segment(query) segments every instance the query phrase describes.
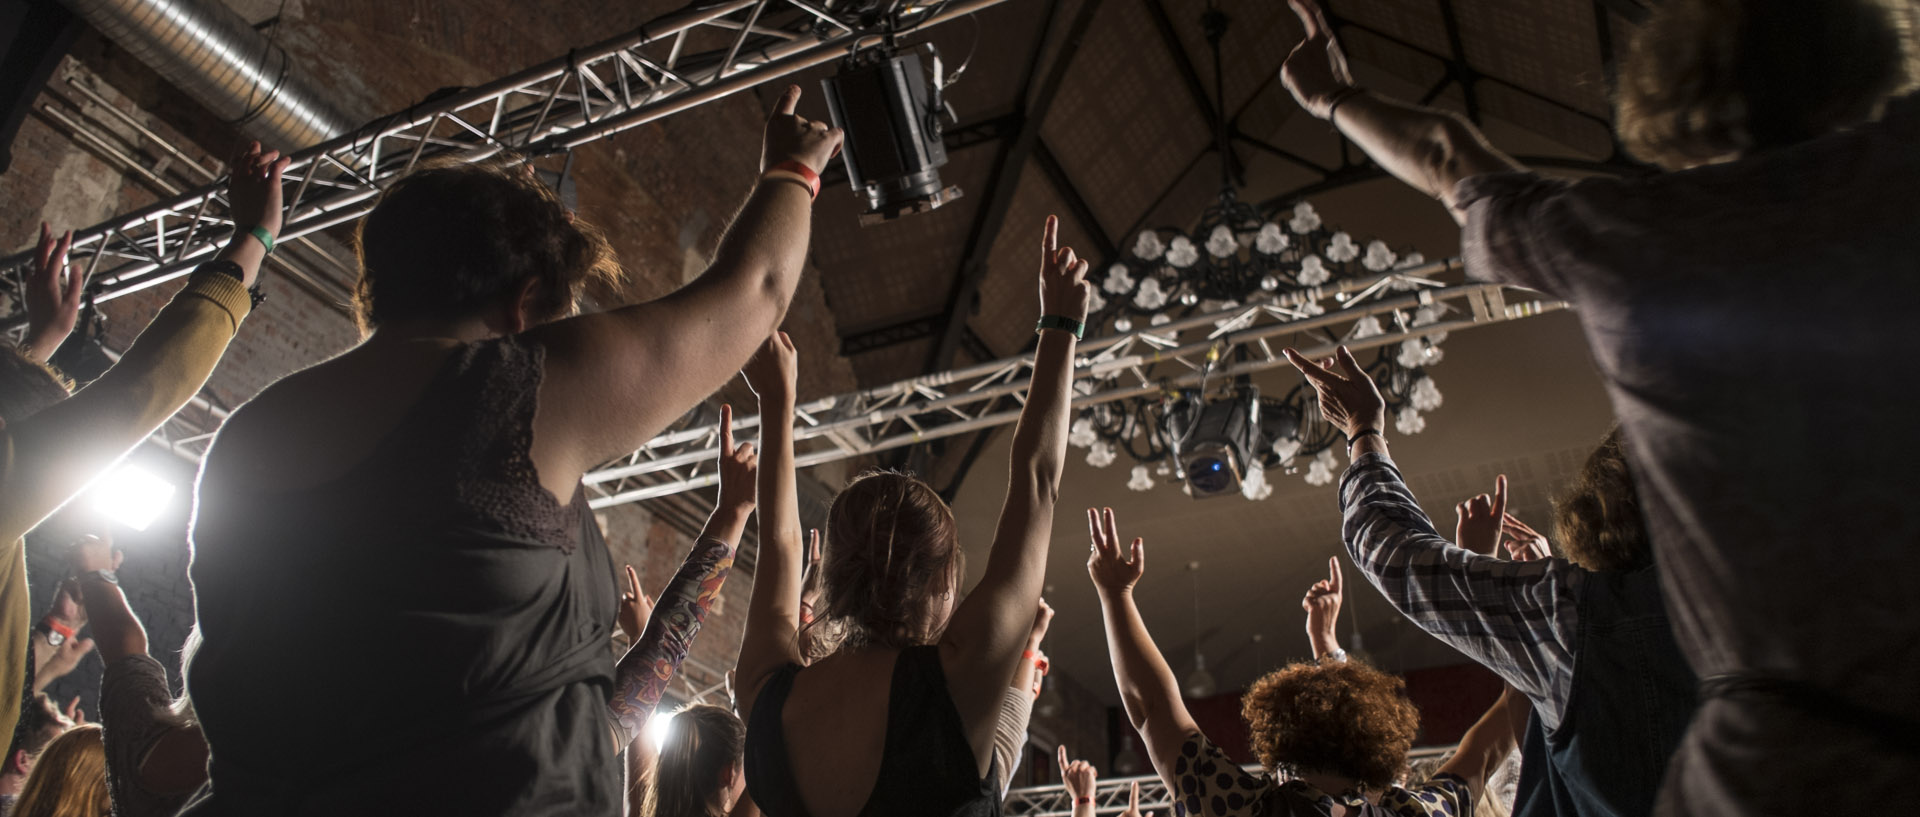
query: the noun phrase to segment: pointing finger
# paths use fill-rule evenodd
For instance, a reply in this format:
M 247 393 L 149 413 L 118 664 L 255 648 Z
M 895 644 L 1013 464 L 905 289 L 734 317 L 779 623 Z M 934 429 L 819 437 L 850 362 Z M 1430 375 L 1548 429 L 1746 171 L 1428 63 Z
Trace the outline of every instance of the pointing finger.
M 777 103 L 776 112 L 780 115 L 790 116 L 795 114 L 798 102 L 802 95 L 802 91 L 799 85 L 790 85 Z

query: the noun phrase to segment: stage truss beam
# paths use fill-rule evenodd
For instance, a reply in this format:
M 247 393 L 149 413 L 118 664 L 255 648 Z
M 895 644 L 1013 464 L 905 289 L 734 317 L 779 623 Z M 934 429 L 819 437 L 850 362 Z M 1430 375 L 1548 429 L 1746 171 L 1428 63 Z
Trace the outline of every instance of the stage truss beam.
M 837 18 L 802 0 L 722 0 L 706 6 L 667 14 L 633 31 L 486 84 L 423 102 L 296 154 L 286 173 L 284 242 L 354 221 L 368 213 L 385 185 L 428 159 L 447 157 L 473 163 L 511 152 L 533 157 L 561 153 L 684 110 L 838 59 L 854 48 L 880 42 L 880 28 Z M 74 233 L 72 258 L 84 269 L 91 292 L 102 302 L 176 279 L 213 255 L 236 231 L 222 184 L 212 183 Z M 0 260 L 0 290 L 10 304 L 0 329 L 25 324 L 17 284 L 32 252 L 25 252 Z M 981 11 L 1005 0 L 957 0 L 896 33 L 904 36 Z M 732 45 L 724 50 L 693 55 L 682 53 L 688 38 L 722 31 Z M 787 28 L 771 31 L 776 20 L 786 21 Z
M 1564 308 L 1563 302 L 1540 300 L 1537 293 L 1493 284 L 1443 285 L 1432 277 L 1458 268 L 1457 259 L 1360 278 L 1277 297 L 1273 302 L 1190 316 L 1158 326 L 1080 343 L 1075 378 L 1075 408 L 1159 394 L 1168 389 L 1199 385 L 1207 356 L 1218 345 L 1220 360 L 1233 361 L 1233 351 L 1244 347 L 1247 359 L 1218 366 L 1211 373 L 1214 382 L 1288 365 L 1280 349 L 1294 344 L 1310 355 L 1327 355 L 1338 342 L 1356 351 L 1401 343 L 1408 339 L 1534 316 Z M 1031 381 L 1032 357 L 1028 355 L 1002 359 L 803 403 L 796 408 L 796 466 L 805 467 L 872 454 L 1016 422 Z M 689 417 L 636 452 L 586 474 L 593 508 L 636 502 L 713 485 L 718 447 L 717 417 Z M 1417 328 L 1394 321 L 1426 305 L 1439 305 L 1447 318 Z M 1375 336 L 1356 336 L 1356 321 L 1375 315 L 1388 330 Z M 736 435 L 759 426 L 758 415 L 735 419 Z M 1315 316 L 1310 305 L 1324 301 L 1337 307 Z

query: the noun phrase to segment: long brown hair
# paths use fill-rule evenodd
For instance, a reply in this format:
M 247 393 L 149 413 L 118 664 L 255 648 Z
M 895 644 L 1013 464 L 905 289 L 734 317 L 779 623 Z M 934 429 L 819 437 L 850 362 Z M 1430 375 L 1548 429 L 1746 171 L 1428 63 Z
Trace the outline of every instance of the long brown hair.
M 104 817 L 111 812 L 101 728 L 97 725 L 87 724 L 73 728 L 51 742 L 37 759 L 10 814 L 14 817 Z
M 665 744 L 654 759 L 654 766 L 640 812 L 643 817 L 727 817 L 718 793 L 725 788 L 728 772 L 743 762 L 746 727 L 734 713 L 722 707 L 697 703 L 683 708 L 672 718 Z
M 898 649 L 935 642 L 947 623 L 938 614 L 940 600 L 954 592 L 964 568 L 955 520 L 949 507 L 930 486 L 909 474 L 885 470 L 863 473 L 836 496 L 829 509 L 821 569 L 820 603 L 802 641 L 809 646 L 810 658 L 821 658 L 842 648 L 874 647 Z

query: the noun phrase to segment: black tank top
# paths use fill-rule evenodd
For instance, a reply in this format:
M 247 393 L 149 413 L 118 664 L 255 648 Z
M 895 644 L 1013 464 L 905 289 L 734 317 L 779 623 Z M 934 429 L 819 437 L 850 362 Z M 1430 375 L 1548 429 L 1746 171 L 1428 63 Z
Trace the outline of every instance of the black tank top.
M 582 494 L 562 505 L 540 484 L 529 454 L 544 357 L 538 346 L 508 337 L 454 349 L 416 404 L 367 459 L 339 478 L 303 490 L 281 491 L 228 484 L 198 496 L 192 568 L 204 641 L 188 671 L 188 683 L 212 754 L 209 789 L 185 810 L 195 817 L 388 813 L 469 817 L 612 816 L 620 814 L 620 774 L 607 724 L 613 662 L 607 647 L 617 600 L 609 555 Z M 219 467 L 223 450 L 215 444 L 207 473 Z
M 891 681 L 883 758 L 875 785 L 858 817 L 997 817 L 1000 813 L 997 758 L 983 780 L 977 775 L 975 758 L 961 718 L 949 692 L 937 644 L 905 649 L 897 656 Z M 745 777 L 751 798 L 768 817 L 809 817 L 799 797 L 789 762 L 782 715 L 795 678 L 802 668 L 791 663 L 767 680 L 750 716 L 745 755 Z

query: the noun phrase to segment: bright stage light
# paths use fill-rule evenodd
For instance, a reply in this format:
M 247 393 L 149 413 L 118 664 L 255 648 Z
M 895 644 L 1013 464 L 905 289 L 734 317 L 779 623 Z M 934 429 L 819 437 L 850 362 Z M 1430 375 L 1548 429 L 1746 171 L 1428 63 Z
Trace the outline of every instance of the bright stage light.
M 175 485 L 138 466 L 124 465 L 101 481 L 94 489 L 93 508 L 113 520 L 136 530 L 145 530 L 166 508 L 176 490 Z
M 656 709 L 649 719 L 644 728 L 644 736 L 657 754 L 663 751 L 671 726 L 672 721 L 676 714 L 675 712 Z

